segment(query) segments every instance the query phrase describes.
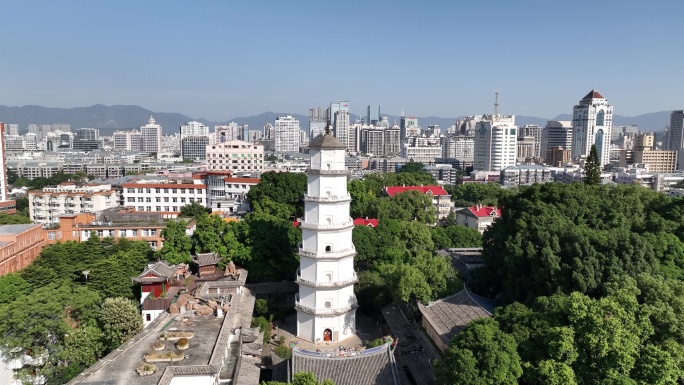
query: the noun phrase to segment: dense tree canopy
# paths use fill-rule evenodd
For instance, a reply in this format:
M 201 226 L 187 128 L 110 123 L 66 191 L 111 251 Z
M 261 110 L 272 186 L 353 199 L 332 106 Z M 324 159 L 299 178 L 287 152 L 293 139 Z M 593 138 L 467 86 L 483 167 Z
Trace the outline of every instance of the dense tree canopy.
M 162 249 L 157 252 L 159 258 L 172 264 L 185 263 L 191 263 L 192 240 L 186 235 L 187 227 L 187 223 L 182 220 L 168 220 L 165 227 L 161 232 L 164 242 Z M 202 219 L 202 214 L 206 217 L 206 213 L 197 212 L 192 215 L 198 214 Z
M 203 214 L 210 213 L 210 209 L 207 208 L 198 202 L 194 201 L 189 204 L 182 206 L 180 210 L 180 217 L 188 217 L 199 218 Z
M 484 234 L 484 252 L 486 285 L 501 293 L 505 301 L 532 301 L 535 297 L 577 291 L 597 296 L 604 291 L 604 283 L 623 274 L 635 277 L 638 273 L 651 272 L 679 278 L 684 277 L 684 246 L 681 241 L 683 233 L 682 199 L 671 199 L 662 194 L 636 186 L 620 186 L 612 188 L 582 184 L 553 184 L 533 185 L 519 194 L 504 200 L 502 218 L 494 223 Z
M 266 196 L 274 202 L 291 206 L 296 216 L 300 217 L 303 213 L 304 206 L 303 199 L 307 186 L 307 178 L 306 174 L 285 172 L 281 173 L 275 172 L 266 172 L 261 175 L 261 179 L 259 183 L 251 188 L 246 196 L 253 210 L 256 202 L 262 202 Z
M 476 204 L 489 205 L 497 205 L 506 198 L 514 195 L 517 191 L 502 188 L 500 184 L 494 183 L 466 183 L 457 185 L 448 185 L 444 186 L 448 193 L 451 195 L 456 207 L 465 207 L 472 206 Z
M 27 216 L 20 214 L 12 214 L 0 213 L 0 225 L 21 224 L 28 224 L 32 223 L 31 219 Z

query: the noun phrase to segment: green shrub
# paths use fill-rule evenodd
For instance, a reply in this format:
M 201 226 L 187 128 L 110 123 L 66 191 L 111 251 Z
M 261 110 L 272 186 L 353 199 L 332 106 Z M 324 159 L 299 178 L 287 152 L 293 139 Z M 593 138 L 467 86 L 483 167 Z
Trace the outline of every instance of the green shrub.
M 292 352 L 287 346 L 281 345 L 275 347 L 274 352 L 276 355 L 284 359 L 290 359 L 292 355 Z
M 382 338 L 378 338 L 367 342 L 366 346 L 367 348 L 371 348 L 383 345 L 385 342 Z

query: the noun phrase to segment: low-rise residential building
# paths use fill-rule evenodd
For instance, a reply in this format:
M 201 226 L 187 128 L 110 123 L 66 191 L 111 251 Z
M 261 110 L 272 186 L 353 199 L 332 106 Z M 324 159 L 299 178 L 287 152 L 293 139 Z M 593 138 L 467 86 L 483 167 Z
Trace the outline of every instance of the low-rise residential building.
M 41 225 L 37 224 L 18 224 L 14 225 L 4 225 L 0 226 L 0 276 L 15 272 L 29 265 L 35 260 L 46 243 Z
M 523 185 L 530 185 L 536 183 L 544 183 L 553 182 L 554 180 L 550 169 L 539 165 L 523 165 L 519 166 L 510 166 L 500 171 L 500 182 L 503 187 L 515 187 Z
M 385 192 L 390 196 L 394 196 L 407 191 L 417 191 L 432 196 L 432 201 L 433 205 L 437 211 L 438 219 L 446 218 L 449 214 L 454 206 L 453 202 L 451 200 L 451 195 L 440 186 L 391 186 L 385 188 Z
M 78 184 L 74 182 L 66 182 L 54 187 L 47 187 L 42 189 L 42 191 L 30 191 L 28 195 L 30 216 L 33 221 L 45 226 L 58 224 L 60 216 L 66 214 L 92 213 L 118 206 L 117 193 L 110 184 Z
M 202 180 L 190 177 L 184 178 L 146 179 L 141 179 L 122 184 L 122 190 L 124 205 L 141 212 L 154 212 L 162 214 L 166 218 L 173 218 L 177 217 L 182 206 L 196 202 L 207 208 L 207 187 Z
M 477 205 L 466 208 L 457 211 L 456 216 L 457 224 L 474 229 L 482 233 L 498 218 L 501 216 L 501 208 L 494 206 L 488 206 Z
M 458 182 L 458 177 L 463 173 L 449 164 L 437 164 L 433 166 L 425 166 L 423 169 L 434 177 L 436 181 L 442 184 L 450 184 L 454 185 Z
M 114 208 L 95 214 L 90 213 L 66 215 L 60 216 L 59 221 L 60 229 L 55 238 L 60 241 L 68 241 L 85 242 L 93 233 L 100 238 L 112 237 L 116 239 L 124 238 L 134 241 L 146 241 L 154 251 L 162 248 L 164 240 L 161 234 L 163 229 L 167 228 L 168 220 L 162 213 L 140 212 L 130 209 Z M 190 237 L 194 233 L 196 222 L 193 218 L 181 218 L 175 220 L 184 221 L 186 225 L 186 235 Z

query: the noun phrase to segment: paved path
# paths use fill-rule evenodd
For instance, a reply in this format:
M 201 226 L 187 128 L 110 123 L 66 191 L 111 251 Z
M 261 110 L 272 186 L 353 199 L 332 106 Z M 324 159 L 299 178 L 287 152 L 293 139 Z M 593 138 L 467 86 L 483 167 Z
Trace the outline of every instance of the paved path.
M 383 315 L 393 335 L 399 339 L 397 348 L 395 352 L 398 365 L 408 367 L 409 370 L 416 384 L 423 385 L 435 385 L 433 362 L 440 356 L 436 351 L 423 332 L 416 326 L 408 321 L 397 305 L 389 305 L 382 309 Z M 403 354 L 402 341 L 414 340 L 422 347 L 422 351 L 406 355 Z

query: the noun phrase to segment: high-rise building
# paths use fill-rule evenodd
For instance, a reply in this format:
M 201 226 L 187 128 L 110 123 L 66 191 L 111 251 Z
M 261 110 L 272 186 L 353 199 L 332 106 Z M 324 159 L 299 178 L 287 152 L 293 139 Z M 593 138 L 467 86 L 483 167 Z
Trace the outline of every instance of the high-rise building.
M 407 137 L 412 136 L 419 134 L 420 128 L 418 125 L 418 118 L 411 116 L 400 116 L 400 132 L 402 140 Z
M 613 106 L 608 104 L 607 100 L 597 91 L 591 90 L 573 109 L 573 137 L 572 156 L 575 161 L 588 156 L 592 146 L 595 145 L 601 165 L 604 166 L 610 162 L 610 144 L 613 110 Z
M 296 281 L 299 286 L 299 292 L 295 299 L 295 308 L 297 312 L 297 337 L 309 341 L 331 342 L 335 343 L 353 336 L 356 332 L 355 314 L 358 304 L 354 291 L 354 284 L 358 281 L 353 262 L 356 253 L 352 241 L 353 222 L 350 216 L 350 206 L 351 198 L 347 191 L 347 170 L 345 165 L 346 145 L 333 137 L 329 132 L 313 141 L 309 147 L 311 156 L 310 170 L 307 174 L 307 193 L 304 198 L 305 214 L 300 226 L 302 230 L 302 246 L 299 253 L 300 267 L 297 272 Z
M 542 154 L 547 154 L 548 151 L 552 149 L 558 149 L 559 146 L 563 149 L 572 150 L 572 134 L 573 130 L 571 121 L 548 121 L 542 131 Z
M 193 136 L 209 136 L 209 127 L 208 127 L 201 123 L 196 121 L 192 121 L 180 126 L 180 131 L 181 141 L 184 137 Z
M 140 131 L 142 136 L 142 151 L 150 154 L 159 152 L 161 149 L 161 145 L 162 127 L 156 123 L 153 117 L 151 116 L 148 122 L 148 124 L 140 127 Z
M 7 176 L 6 172 L 7 168 L 5 152 L 5 133 L 6 127 L 5 123 L 0 122 L 0 212 L 10 214 L 16 212 L 16 205 L 14 200 L 9 200 L 7 185 Z
M 518 139 L 517 148 L 518 146 L 517 155 L 518 159 L 523 160 L 528 159 L 540 159 L 541 155 L 542 135 L 542 127 L 535 125 L 526 125 L 518 129 Z
M 277 118 L 275 122 L 275 151 L 282 152 L 299 152 L 300 134 L 300 129 L 299 122 L 294 116 L 283 116 Z
M 368 105 L 367 108 L 366 124 L 371 125 L 377 125 L 377 123 L 380 119 L 380 106 L 378 105 Z
M 514 115 L 500 115 L 496 114 L 483 116 L 483 120 L 479 122 L 474 134 L 474 169 L 480 171 L 499 171 L 509 166 L 513 166 L 516 164 L 517 144 L 517 129 Z
M 670 120 L 670 124 L 667 131 L 666 142 L 665 148 L 668 150 L 674 150 L 678 151 L 678 170 L 684 170 L 684 110 L 676 110 L 671 112 Z
M 443 140 L 442 158 L 446 161 L 452 164 L 456 168 L 462 170 L 473 166 L 474 156 L 474 136 L 450 135 Z
M 312 141 L 317 137 L 323 134 L 327 125 L 327 121 L 324 108 L 318 107 L 312 107 L 309 112 L 309 140 Z
M 18 124 L 8 124 L 8 129 L 6 133 L 8 135 L 15 135 L 13 136 L 19 135 L 19 131 Z
M 328 120 L 333 129 L 334 136 L 349 149 L 350 145 L 350 125 L 349 102 L 345 101 L 340 101 L 336 102 L 332 102 L 329 107 L 327 113 Z
M 264 165 L 264 147 L 263 145 L 240 141 L 226 141 L 228 142 L 212 144 L 206 146 L 206 162 L 208 170 L 229 170 L 233 172 L 262 172 Z
M 99 137 L 99 130 L 94 128 L 78 128 L 76 132 L 74 140 L 72 144 L 72 149 L 80 151 L 92 151 L 100 149 L 102 146 L 102 142 Z
M 326 112 L 323 108 L 319 107 L 312 107 L 309 111 L 309 121 L 312 122 L 326 122 L 327 120 L 326 116 Z
M 197 136 L 186 136 L 181 139 L 181 156 L 183 160 L 202 161 L 206 159 L 206 149 L 209 144 L 209 137 L 205 135 L 199 135 Z

